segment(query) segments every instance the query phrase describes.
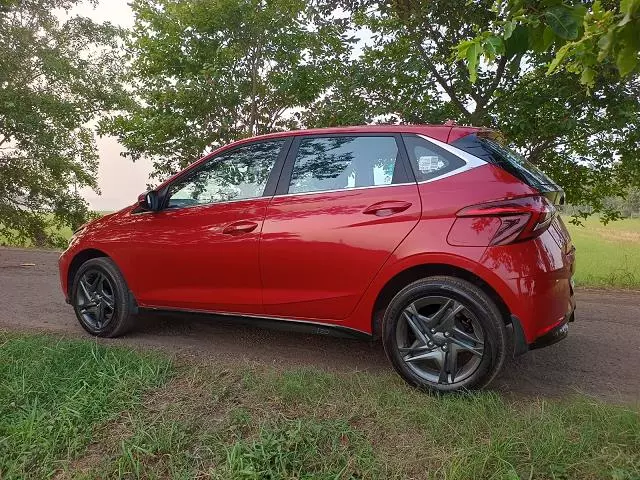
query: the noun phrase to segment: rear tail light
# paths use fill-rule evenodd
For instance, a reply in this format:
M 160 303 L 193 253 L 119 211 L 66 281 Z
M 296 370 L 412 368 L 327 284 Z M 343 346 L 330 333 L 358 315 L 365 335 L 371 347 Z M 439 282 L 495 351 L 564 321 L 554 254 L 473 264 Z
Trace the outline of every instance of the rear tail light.
M 448 242 L 453 245 L 471 246 L 504 245 L 531 239 L 541 235 L 550 225 L 556 214 L 556 209 L 545 197 L 536 195 L 486 203 L 467 207 L 461 210 L 456 214 L 457 218 L 449 233 Z

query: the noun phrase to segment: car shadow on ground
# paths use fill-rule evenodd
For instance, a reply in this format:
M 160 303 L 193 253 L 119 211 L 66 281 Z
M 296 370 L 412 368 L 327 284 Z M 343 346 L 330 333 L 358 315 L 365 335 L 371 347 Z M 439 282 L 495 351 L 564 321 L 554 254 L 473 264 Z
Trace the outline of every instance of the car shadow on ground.
M 171 349 L 183 355 L 200 357 L 223 362 L 247 362 L 286 368 L 317 368 L 332 372 L 350 373 L 364 371 L 374 373 L 393 374 L 393 368 L 386 358 L 381 341 L 358 338 L 345 338 L 292 331 L 285 322 L 267 327 L 257 325 L 250 320 L 195 315 L 146 313 L 139 316 L 136 329 L 126 336 L 127 342 Z M 598 349 L 592 339 L 576 334 L 555 345 L 516 357 L 507 355 L 502 371 L 488 389 L 515 398 L 538 396 L 554 398 L 578 395 L 585 395 L 618 403 L 637 403 L 638 396 L 634 386 L 616 381 L 620 363 L 614 359 L 599 363 L 594 371 L 592 365 L 583 361 Z

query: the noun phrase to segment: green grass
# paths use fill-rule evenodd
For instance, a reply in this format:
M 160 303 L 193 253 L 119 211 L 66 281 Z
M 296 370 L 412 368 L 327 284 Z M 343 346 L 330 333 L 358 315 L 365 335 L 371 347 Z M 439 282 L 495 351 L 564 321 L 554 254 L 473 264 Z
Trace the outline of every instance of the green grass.
M 367 373 L 335 374 L 312 369 L 286 370 L 237 364 L 173 363 L 159 356 L 97 345 L 90 342 L 1 334 L 0 359 L 0 478 L 93 478 L 331 479 L 444 478 L 448 479 L 557 478 L 637 480 L 640 476 L 640 412 L 637 406 L 613 406 L 580 396 L 562 401 L 533 398 L 510 401 L 490 392 L 465 395 L 431 396 L 409 388 L 394 374 L 375 375 Z
M 141 355 L 125 349 L 107 348 L 89 342 L 58 340 L 41 336 L 16 336 L 0 332 L 0 478 L 42 478 L 50 476 L 69 458 L 81 452 L 90 441 L 94 425 L 112 417 L 119 412 L 134 405 L 145 390 L 163 382 L 168 374 L 170 363 L 165 359 L 150 355 Z
M 604 227 L 597 218 L 590 218 L 584 221 L 584 226 L 571 225 L 565 220 L 576 248 L 576 270 L 575 279 L 578 286 L 627 288 L 636 289 L 640 288 L 640 219 L 626 219 L 610 223 Z

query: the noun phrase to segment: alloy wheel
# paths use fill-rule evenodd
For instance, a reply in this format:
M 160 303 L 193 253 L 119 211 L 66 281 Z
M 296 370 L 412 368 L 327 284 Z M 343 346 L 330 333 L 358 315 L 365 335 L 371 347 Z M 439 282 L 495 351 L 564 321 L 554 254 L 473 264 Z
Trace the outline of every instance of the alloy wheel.
M 443 384 L 450 384 L 462 382 L 474 373 L 480 365 L 485 352 L 484 340 L 485 336 L 483 328 L 474 314 L 463 304 L 451 298 L 440 296 L 425 296 L 409 304 L 402 312 L 396 328 L 396 342 L 400 357 L 410 370 L 428 382 Z
M 101 271 L 97 269 L 88 269 L 81 277 L 78 283 L 76 299 L 76 307 L 83 321 L 90 327 L 95 330 L 100 330 L 111 321 L 115 314 L 114 287 L 110 279 Z

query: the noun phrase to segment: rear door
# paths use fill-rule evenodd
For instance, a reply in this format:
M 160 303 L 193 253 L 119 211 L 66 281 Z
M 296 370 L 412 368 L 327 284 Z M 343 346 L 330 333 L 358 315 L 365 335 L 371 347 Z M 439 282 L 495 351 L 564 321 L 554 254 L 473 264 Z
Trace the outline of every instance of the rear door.
M 411 178 L 401 137 L 393 134 L 351 135 L 319 135 L 299 137 L 295 139 L 282 172 L 275 196 L 268 206 L 260 244 L 260 256 L 265 313 L 274 316 L 329 320 L 342 320 L 350 314 L 375 274 L 420 219 L 421 205 L 416 182 Z

